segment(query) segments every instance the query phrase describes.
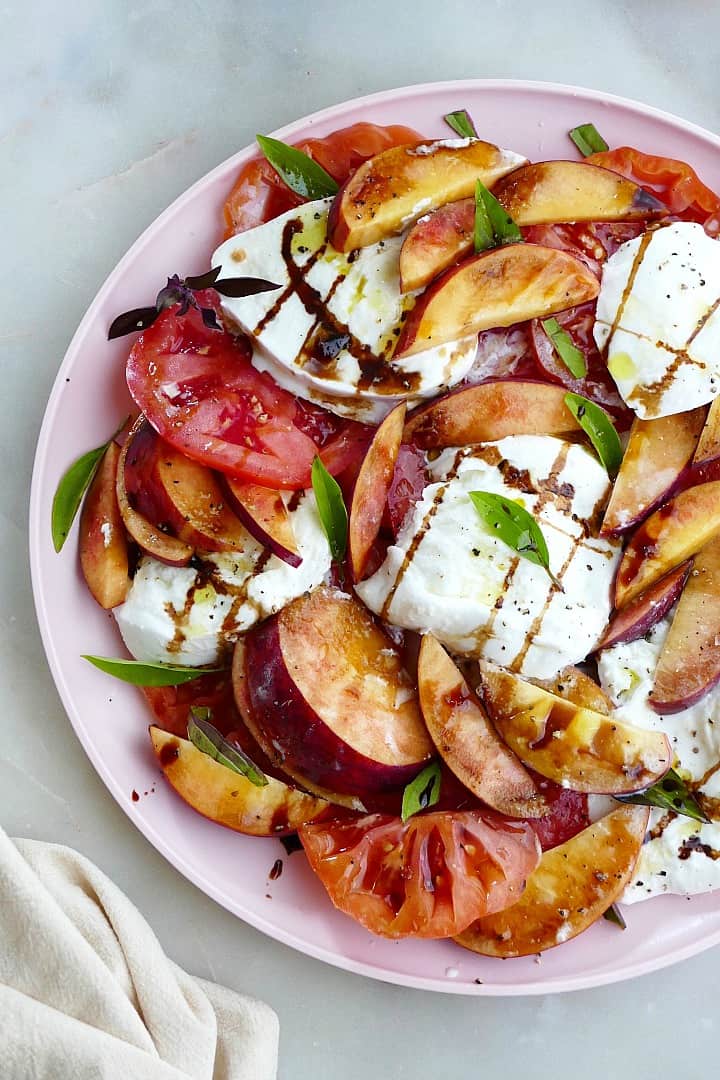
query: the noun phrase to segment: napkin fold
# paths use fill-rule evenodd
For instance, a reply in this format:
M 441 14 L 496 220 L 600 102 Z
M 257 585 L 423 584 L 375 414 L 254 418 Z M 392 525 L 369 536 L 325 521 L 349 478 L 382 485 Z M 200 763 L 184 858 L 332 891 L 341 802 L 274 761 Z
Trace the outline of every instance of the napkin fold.
M 91 862 L 68 847 L 8 837 L 0 828 L 0 1075 L 9 1080 L 188 1080 L 273 1080 L 277 1070 L 278 1019 L 266 1004 L 190 975 L 167 958 L 149 925 L 121 890 Z

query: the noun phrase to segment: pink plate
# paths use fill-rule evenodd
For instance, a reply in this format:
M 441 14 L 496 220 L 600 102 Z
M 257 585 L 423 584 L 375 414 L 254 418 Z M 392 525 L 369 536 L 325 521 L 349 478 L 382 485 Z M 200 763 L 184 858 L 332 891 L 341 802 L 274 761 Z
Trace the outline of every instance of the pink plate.
M 601 922 L 575 940 L 543 956 L 540 965 L 531 958 L 504 961 L 479 957 L 448 942 L 393 942 L 377 939 L 334 909 L 300 853 L 287 861 L 283 877 L 272 885 L 273 901 L 266 899 L 268 870 L 282 850 L 276 839 L 258 840 L 237 835 L 197 816 L 162 782 L 148 744 L 148 712 L 139 692 L 98 672 L 80 658 L 84 652 L 118 656 L 122 643 L 111 619 L 92 601 L 79 572 L 74 534 L 59 557 L 53 551 L 50 533 L 50 503 L 61 473 L 80 453 L 103 442 L 129 408 L 122 370 L 129 341 L 106 342 L 107 327 L 117 313 L 148 302 L 169 273 L 201 273 L 221 236 L 221 208 L 239 167 L 256 152 L 251 146 L 216 168 L 172 204 L 130 249 L 101 288 L 78 329 L 60 369 L 47 409 L 37 449 L 31 499 L 30 542 L 34 594 L 43 640 L 55 682 L 79 739 L 109 790 L 140 830 L 173 865 L 216 901 L 270 936 L 336 966 L 398 984 L 454 993 L 502 995 L 558 992 L 608 983 L 645 973 L 692 955 L 720 941 L 720 898 L 711 895 L 695 898 L 661 898 L 627 909 L 628 931 Z M 322 135 L 360 120 L 408 125 L 430 136 L 448 135 L 442 114 L 464 106 L 473 116 L 483 137 L 536 159 L 574 156 L 566 131 L 582 122 L 593 121 L 612 147 L 625 144 L 691 162 L 709 186 L 720 190 L 720 139 L 695 126 L 648 107 L 587 90 L 538 83 L 474 80 L 423 85 L 382 93 L 330 108 L 283 128 L 277 135 L 286 140 Z M 155 791 L 133 803 L 131 792 Z

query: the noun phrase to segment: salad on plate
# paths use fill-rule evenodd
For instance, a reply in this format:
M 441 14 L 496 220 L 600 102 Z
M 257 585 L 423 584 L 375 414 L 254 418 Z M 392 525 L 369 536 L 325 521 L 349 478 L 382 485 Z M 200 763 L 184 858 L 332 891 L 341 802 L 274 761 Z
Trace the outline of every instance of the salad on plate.
M 139 686 L 147 699 L 152 750 L 167 781 L 193 810 L 241 834 L 297 839 L 334 906 L 379 936 L 452 939 L 476 953 L 505 958 L 538 953 L 566 942 L 604 916 L 623 927 L 622 907 L 664 893 L 690 895 L 720 889 L 720 243 L 720 201 L 687 164 L 627 147 L 610 149 L 590 122 L 569 132 L 568 160 L 535 161 L 481 139 L 465 109 L 445 116 L 453 137 L 430 141 L 410 128 L 361 123 L 295 146 L 258 136 L 260 155 L 242 168 L 224 206 L 225 240 L 197 274 L 181 277 L 175 267 L 153 303 L 117 315 L 108 336 L 129 338 L 125 378 L 136 409 L 115 434 L 66 470 L 52 505 L 53 541 L 60 551 L 78 512 L 81 571 L 96 602 L 112 613 L 129 656 L 86 658 L 108 674 Z

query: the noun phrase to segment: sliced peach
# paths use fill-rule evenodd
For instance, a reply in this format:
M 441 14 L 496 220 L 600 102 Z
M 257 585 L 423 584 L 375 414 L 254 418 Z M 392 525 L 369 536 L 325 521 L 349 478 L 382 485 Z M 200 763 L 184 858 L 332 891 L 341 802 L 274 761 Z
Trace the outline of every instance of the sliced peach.
M 696 703 L 720 680 L 720 537 L 715 537 L 697 555 L 681 596 L 657 664 L 650 702 L 656 712 L 665 714 L 677 712 Z
M 329 803 L 297 790 L 272 777 L 267 777 L 267 785 L 259 786 L 200 751 L 193 743 L 152 725 L 149 730 L 154 751 L 166 779 L 185 802 L 202 815 L 235 831 L 254 836 L 274 836 L 287 834 L 325 814 L 329 808 Z
M 122 603 L 129 587 L 128 566 L 128 546 L 125 529 L 116 494 L 116 477 L 121 451 L 116 442 L 110 442 L 85 497 L 80 521 L 79 544 L 81 568 L 91 594 L 103 608 L 110 609 Z
M 625 794 L 643 790 L 659 780 L 672 764 L 672 755 L 667 737 L 663 733 L 638 728 L 601 713 L 566 700 L 492 664 L 481 662 L 479 666 L 483 697 L 491 719 L 501 736 L 524 763 L 541 775 L 575 791 L 591 793 Z
M 518 225 L 526 226 L 569 222 L 605 222 L 643 220 L 654 218 L 667 213 L 667 209 L 656 197 L 633 182 L 612 171 L 586 162 L 556 160 L 528 164 L 519 168 L 496 184 L 494 195 Z
M 400 271 L 401 291 L 406 292 L 423 288 L 442 272 L 458 262 L 474 248 L 475 198 L 471 197 L 441 206 L 431 214 L 422 216 L 408 232 L 402 244 L 400 255 Z
M 225 482 L 231 506 L 246 529 L 257 541 L 270 549 L 274 555 L 295 568 L 303 562 L 298 550 L 289 513 L 279 491 L 250 483 L 246 483 L 226 477 Z
M 392 410 L 377 429 L 362 464 L 355 484 L 349 519 L 348 533 L 350 561 L 354 580 L 360 582 L 365 571 L 369 555 L 380 530 L 389 491 L 393 481 L 395 467 L 402 439 L 407 405 L 403 402 Z
M 583 708 L 589 709 L 604 715 L 609 715 L 614 707 L 612 701 L 595 681 L 577 667 L 569 666 L 560 671 L 555 677 L 546 680 L 532 679 L 533 683 L 554 694 Z
M 602 536 L 616 536 L 638 524 L 672 489 L 693 455 L 705 420 L 705 407 L 653 420 L 634 419 L 629 440 L 605 515 L 601 531 Z
M 494 249 L 468 259 L 448 271 L 421 295 L 403 326 L 395 351 L 396 357 L 407 356 L 494 327 L 509 326 L 529 319 L 544 317 L 595 298 L 599 290 L 599 281 L 583 262 L 565 251 L 534 244 L 517 243 Z
M 621 609 L 667 573 L 700 551 L 720 530 L 720 481 L 711 481 L 682 491 L 653 513 L 632 536 L 626 548 L 618 570 L 615 589 L 615 607 Z
M 720 456 L 720 397 L 715 397 L 708 410 L 706 419 L 700 435 L 693 459 L 693 465 L 701 465 Z
M 610 648 L 617 644 L 634 641 L 645 635 L 653 626 L 665 616 L 680 596 L 692 567 L 692 560 L 689 560 L 667 574 L 634 599 L 615 615 L 597 646 L 596 651 Z
M 547 804 L 534 781 L 517 757 L 498 736 L 484 708 L 440 643 L 429 633 L 422 638 L 418 666 L 418 685 L 421 709 L 430 735 L 440 755 L 451 770 L 470 791 L 489 806 L 511 817 L 539 817 L 548 812 Z
M 476 181 L 480 179 L 488 188 L 527 159 L 479 139 L 466 140 L 449 140 L 410 146 L 396 146 L 382 152 L 361 165 L 339 191 L 332 205 L 328 220 L 328 239 L 336 250 L 346 252 L 368 245 L 400 232 L 429 209 L 474 193 Z
M 504 911 L 479 919 L 455 940 L 464 947 L 482 955 L 506 958 L 540 953 L 575 937 L 595 922 L 619 897 L 632 876 L 647 830 L 649 807 L 629 805 L 616 809 L 563 844 L 543 853 L 539 866 L 528 878 L 525 890 L 519 901 Z
M 565 403 L 566 389 L 554 384 L 510 379 L 483 383 L 451 393 L 416 412 L 405 425 L 404 441 L 412 441 L 424 449 L 436 449 L 498 440 L 510 435 L 531 434 L 563 434 L 581 429 Z

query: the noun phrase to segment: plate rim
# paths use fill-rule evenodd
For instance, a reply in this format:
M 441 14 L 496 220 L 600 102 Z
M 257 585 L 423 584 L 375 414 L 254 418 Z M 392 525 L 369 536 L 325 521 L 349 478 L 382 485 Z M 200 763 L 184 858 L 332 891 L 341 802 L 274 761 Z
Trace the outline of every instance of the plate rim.
M 182 851 L 167 843 L 159 830 L 145 818 L 132 816 L 123 790 L 89 739 L 84 738 L 86 726 L 76 706 L 54 646 L 41 583 L 41 540 L 47 509 L 41 501 L 41 477 L 49 446 L 50 432 L 60 404 L 65 371 L 80 348 L 104 300 L 124 271 L 126 264 L 135 259 L 152 239 L 150 234 L 194 197 L 195 191 L 231 168 L 254 144 L 240 148 L 199 177 L 149 222 L 105 277 L 79 323 L 67 347 L 47 399 L 33 461 L 28 517 L 31 584 L 36 617 L 51 676 L 75 735 L 101 780 L 129 821 L 175 869 L 211 899 L 268 937 L 337 968 L 387 983 L 413 989 L 468 996 L 503 997 L 563 993 L 627 981 L 673 965 L 720 944 L 720 930 L 645 961 L 631 963 L 629 967 L 590 974 L 560 975 L 530 983 L 455 983 L 450 979 L 391 971 L 324 948 L 264 919 L 205 878 L 202 872 L 188 863 Z M 611 104 L 683 129 L 720 151 L 720 137 L 695 122 L 638 100 L 582 86 L 539 80 L 468 78 L 407 85 L 347 99 L 315 111 L 278 128 L 269 134 L 282 139 L 291 138 L 295 132 L 332 118 L 350 108 L 371 108 L 407 97 L 424 98 L 448 91 L 479 90 L 513 93 L 544 93 L 559 97 L 576 96 L 581 103 Z

